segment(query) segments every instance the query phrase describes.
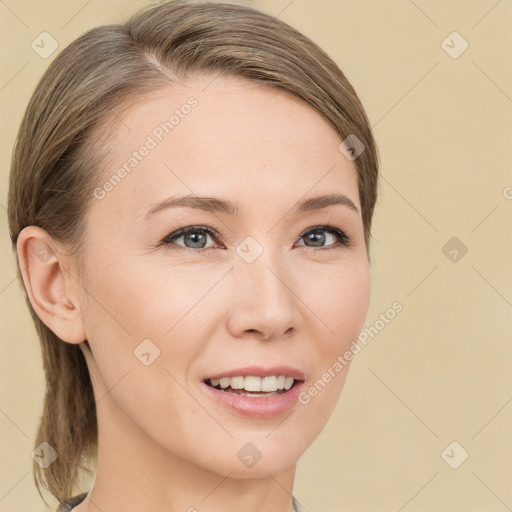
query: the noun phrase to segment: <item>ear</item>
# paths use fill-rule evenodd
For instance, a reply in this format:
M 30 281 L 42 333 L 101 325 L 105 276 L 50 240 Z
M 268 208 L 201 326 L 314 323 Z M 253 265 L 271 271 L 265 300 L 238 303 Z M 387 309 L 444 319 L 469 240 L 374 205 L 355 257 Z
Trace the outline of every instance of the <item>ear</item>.
M 69 275 L 71 259 L 52 238 L 45 229 L 35 226 L 27 226 L 20 232 L 17 242 L 17 253 L 24 283 L 29 299 L 34 310 L 43 323 L 60 338 L 66 342 L 78 344 L 86 340 L 86 335 L 81 314 L 81 309 L 77 289 L 79 276 Z

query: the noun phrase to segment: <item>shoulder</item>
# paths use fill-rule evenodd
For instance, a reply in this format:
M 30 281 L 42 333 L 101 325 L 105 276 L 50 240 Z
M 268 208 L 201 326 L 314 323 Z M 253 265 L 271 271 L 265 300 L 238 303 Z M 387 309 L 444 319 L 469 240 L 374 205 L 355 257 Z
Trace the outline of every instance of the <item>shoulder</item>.
M 73 497 L 60 504 L 59 508 L 58 508 L 57 512 L 70 512 L 72 509 L 83 501 L 87 495 L 87 491 L 81 494 Z M 292 504 L 294 512 L 305 512 L 305 510 L 297 499 L 292 495 Z

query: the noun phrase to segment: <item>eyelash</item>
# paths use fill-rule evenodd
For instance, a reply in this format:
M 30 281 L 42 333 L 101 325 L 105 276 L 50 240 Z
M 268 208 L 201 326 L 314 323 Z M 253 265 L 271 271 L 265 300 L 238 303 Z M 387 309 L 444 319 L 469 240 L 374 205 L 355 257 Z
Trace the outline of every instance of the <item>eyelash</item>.
M 299 235 L 299 240 L 311 233 L 321 231 L 325 231 L 338 238 L 338 244 L 333 244 L 328 246 L 317 248 L 310 247 L 314 252 L 323 251 L 330 249 L 342 249 L 352 247 L 352 240 L 342 230 L 330 225 L 318 225 L 306 230 Z M 171 246 L 174 241 L 189 233 L 198 232 L 208 233 L 213 238 L 223 243 L 225 242 L 215 230 L 206 226 L 188 226 L 188 227 L 180 229 L 168 235 L 160 242 L 159 246 L 166 246 L 170 249 L 174 249 Z M 176 246 L 181 250 L 191 253 L 200 253 L 208 251 L 216 247 L 212 247 L 199 249 L 194 249 L 181 246 Z M 309 247 L 305 245 L 301 247 Z

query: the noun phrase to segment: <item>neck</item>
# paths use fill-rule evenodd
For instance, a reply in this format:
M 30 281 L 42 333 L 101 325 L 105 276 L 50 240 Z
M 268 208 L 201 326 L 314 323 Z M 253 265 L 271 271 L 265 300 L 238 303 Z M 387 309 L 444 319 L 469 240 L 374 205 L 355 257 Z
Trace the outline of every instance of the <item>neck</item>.
M 247 471 L 237 474 L 241 465 L 239 459 L 234 459 L 233 470 L 224 473 L 205 468 L 201 461 L 191 461 L 167 450 L 147 435 L 143 430 L 120 411 L 107 394 L 98 407 L 98 428 L 99 432 L 98 459 L 95 482 L 85 501 L 72 512 L 111 512 L 119 510 L 136 510 L 140 512 L 211 512 L 221 510 L 225 512 L 288 512 L 292 509 L 292 493 L 296 464 L 274 475 L 259 469 L 258 477 L 253 476 Z

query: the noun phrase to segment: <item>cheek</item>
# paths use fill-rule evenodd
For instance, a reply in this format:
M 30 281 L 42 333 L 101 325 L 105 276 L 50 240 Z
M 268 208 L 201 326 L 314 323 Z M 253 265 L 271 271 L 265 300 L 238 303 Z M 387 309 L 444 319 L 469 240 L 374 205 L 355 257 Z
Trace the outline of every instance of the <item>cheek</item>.
M 106 430 L 114 428 L 125 429 L 138 435 L 142 432 L 155 440 L 157 444 L 172 447 L 173 451 L 186 455 L 186 450 L 190 448 L 183 441 L 189 434 L 191 417 L 200 415 L 201 410 L 191 397 L 184 383 L 189 366 L 201 350 L 202 342 L 198 335 L 193 335 L 196 324 L 191 325 L 191 319 L 197 316 L 189 314 L 200 297 L 200 290 L 187 288 L 187 275 L 169 271 L 165 276 L 134 265 L 130 270 L 118 267 L 115 274 L 98 272 L 90 284 L 87 317 L 87 334 L 94 356 L 92 374 L 99 413 L 102 408 L 105 422 L 100 428 Z M 188 411 L 179 415 L 178 411 Z
M 95 272 L 89 277 L 87 298 L 84 319 L 87 337 L 93 353 L 96 368 L 101 385 L 107 390 L 122 382 L 125 389 L 127 381 L 140 381 L 141 385 L 155 376 L 152 366 L 163 366 L 162 362 L 167 356 L 169 344 L 165 345 L 172 332 L 166 338 L 164 334 L 176 323 L 175 314 L 178 300 L 170 291 L 166 297 L 162 297 L 163 285 L 157 275 L 138 265 L 128 263 L 127 259 L 120 258 L 118 265 L 100 261 L 95 262 Z
M 345 349 L 357 336 L 363 326 L 369 305 L 371 284 L 370 280 L 369 265 L 363 261 L 359 262 L 352 262 L 348 261 L 337 265 L 316 275 L 314 281 L 308 279 L 308 290 L 303 290 L 305 301 L 314 313 L 318 321 L 318 327 L 324 334 L 317 344 L 319 361 L 325 362 L 325 358 Z
M 87 317 L 90 328 L 99 340 L 109 340 L 108 347 L 112 352 L 133 354 L 133 350 L 145 339 L 150 339 L 161 349 L 172 341 L 175 350 L 180 351 L 180 343 L 186 344 L 188 340 L 176 335 L 188 321 L 189 313 L 194 310 L 211 284 L 198 269 L 185 269 L 177 264 L 172 268 L 155 265 L 148 256 L 148 263 L 143 264 L 125 257 L 117 265 L 98 265 L 89 285 L 88 312 Z
M 335 330 L 341 334 L 344 342 L 351 341 L 355 339 L 363 326 L 367 313 L 370 300 L 370 293 L 371 285 L 368 265 L 364 265 L 356 266 L 348 265 L 345 269 L 344 276 L 340 278 L 338 284 L 339 295 L 337 300 L 333 298 L 332 303 L 334 309 L 338 314 L 338 320 L 335 326 Z M 336 280 L 333 285 L 332 294 L 336 293 Z
M 178 383 L 185 382 L 193 362 L 203 350 L 208 340 L 208 325 L 212 324 L 216 310 L 211 301 L 202 299 L 219 278 L 212 274 L 208 279 L 196 268 L 167 269 L 154 272 L 155 265 L 128 264 L 125 258 L 126 264 L 103 267 L 98 264 L 88 286 L 89 296 L 87 302 L 86 332 L 94 357 L 100 396 L 108 390 L 113 390 L 111 395 L 126 415 L 141 422 L 161 414 L 169 421 L 167 413 L 179 405 L 186 408 L 190 407 L 190 397 Z M 172 417 L 176 429 L 181 420 L 175 413 Z M 142 402 L 141 396 L 147 397 Z
M 318 317 L 319 330 L 317 335 L 313 336 L 314 348 L 310 355 L 311 371 L 309 381 L 299 402 L 304 409 L 303 414 L 307 417 L 316 419 L 310 424 L 316 437 L 329 418 L 337 402 L 345 382 L 351 363 L 343 356 L 356 341 L 363 326 L 369 306 L 371 285 L 369 265 L 364 262 L 360 263 L 351 262 L 337 266 L 336 272 L 328 272 L 324 277 L 320 276 L 317 281 L 319 286 L 315 287 L 316 293 L 309 296 L 308 304 Z

